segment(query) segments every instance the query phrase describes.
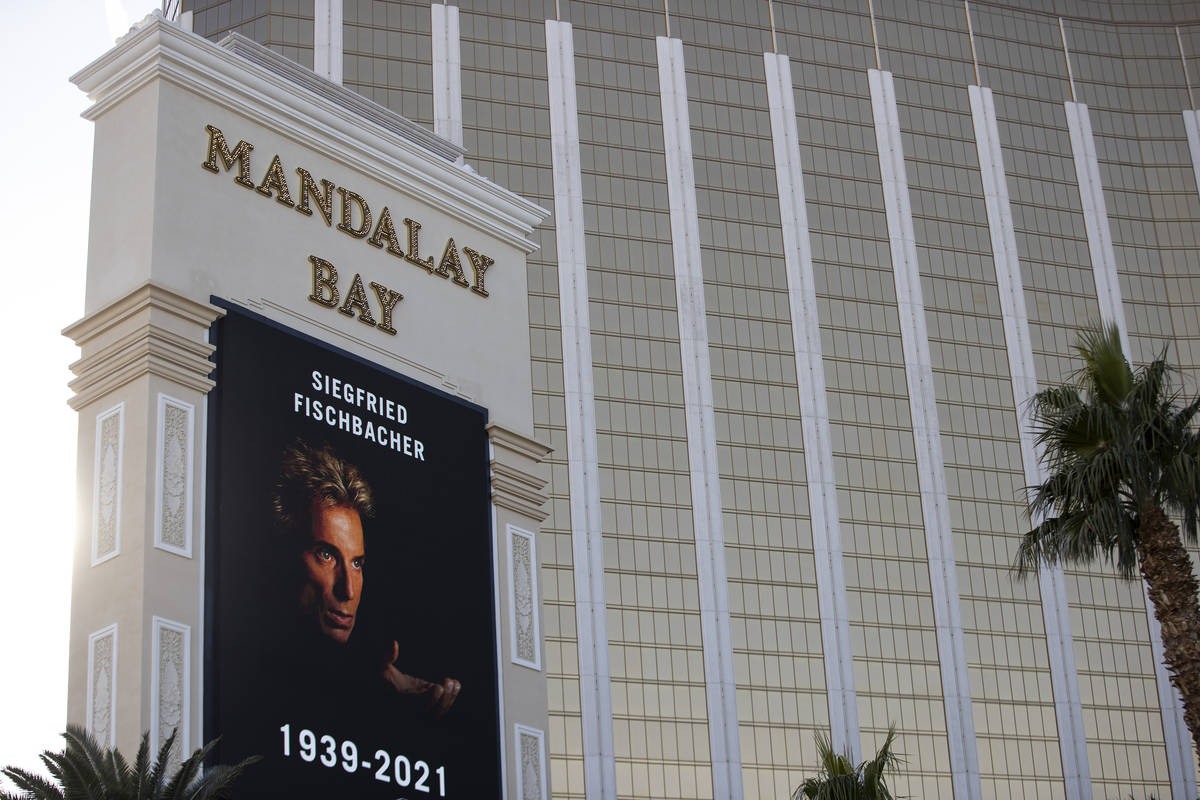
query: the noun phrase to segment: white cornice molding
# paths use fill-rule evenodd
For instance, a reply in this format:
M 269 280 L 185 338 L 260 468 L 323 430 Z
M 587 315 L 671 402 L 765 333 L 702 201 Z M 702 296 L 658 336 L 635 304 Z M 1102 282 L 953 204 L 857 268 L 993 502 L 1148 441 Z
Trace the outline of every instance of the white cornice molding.
M 538 247 L 527 237 L 550 212 L 475 173 L 470 167 L 454 164 L 441 155 L 411 140 L 412 130 L 396 133 L 396 114 L 368 101 L 347 100 L 348 91 L 310 73 L 298 84 L 290 68 L 280 74 L 152 14 L 107 52 L 70 78 L 94 102 L 81 116 L 94 121 L 118 103 L 154 80 L 163 80 L 191 92 L 297 142 L 301 142 L 354 169 L 444 213 L 457 218 L 528 254 Z M 237 49 L 244 52 L 254 49 L 237 44 Z
M 545 490 L 548 481 L 540 474 L 537 465 L 553 450 L 540 442 L 494 423 L 486 425 L 490 444 L 491 487 L 493 503 L 539 523 L 545 520 L 549 514 L 544 508 L 547 498 Z
M 213 367 L 208 357 L 214 349 L 205 339 L 209 326 L 225 312 L 220 308 L 195 302 L 159 285 L 147 282 L 126 295 L 64 329 L 62 333 L 73 340 L 82 350 L 82 357 L 69 367 L 77 377 L 68 384 L 75 394 L 68 402 L 77 410 L 110 394 L 130 382 L 144 375 L 152 374 L 205 394 L 215 385 L 209 377 Z

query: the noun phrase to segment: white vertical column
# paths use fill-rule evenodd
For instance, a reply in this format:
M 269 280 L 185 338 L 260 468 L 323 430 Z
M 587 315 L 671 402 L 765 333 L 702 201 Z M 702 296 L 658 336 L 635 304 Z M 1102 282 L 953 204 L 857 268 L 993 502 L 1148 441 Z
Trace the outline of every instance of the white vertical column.
M 1133 355 L 1130 351 L 1110 227 L 1098 164 L 1098 159 L 1088 109 L 1085 104 L 1068 101 L 1065 105 L 1069 133 L 1077 176 L 1090 257 L 1092 262 L 1099 311 L 1104 321 L 1116 323 L 1119 328 L 1122 347 L 1128 358 L 1132 359 Z
M 431 7 L 434 125 L 435 133 L 462 147 L 463 141 L 461 82 L 461 57 L 459 15 L 458 7 L 435 2 Z
M 705 672 L 714 796 L 728 800 L 742 800 L 740 747 L 716 440 L 693 161 L 682 43 L 678 38 L 656 37 L 680 343 L 685 401 L 685 414 Z
M 1189 109 L 1182 112 L 1198 191 L 1200 191 L 1200 111 Z
M 804 442 L 806 470 L 832 742 L 837 752 L 850 752 L 857 763 L 861 749 L 843 561 L 829 419 L 823 367 L 813 267 L 790 60 L 783 54 L 764 53 L 769 111 L 771 119 L 783 241 Z
M 1005 333 L 1014 401 L 1018 418 L 1019 440 L 1026 485 L 1038 485 L 1046 478 L 1030 417 L 1030 399 L 1039 391 L 1017 248 L 993 98 L 990 88 L 969 86 L 969 93 Z M 1085 734 L 1064 576 L 1061 567 L 1042 567 L 1038 574 L 1067 800 L 1084 800 L 1092 796 Z
M 340 85 L 343 80 L 343 0 L 314 0 L 314 72 Z
M 980 799 L 982 790 L 965 649 L 947 489 L 913 223 L 892 73 L 871 69 L 869 79 L 898 306 L 926 540 L 954 794 L 956 798 Z
M 569 23 L 546 20 L 548 87 L 560 304 L 568 468 L 574 568 L 576 625 L 586 797 L 598 800 L 614 800 L 617 796 L 615 769 L 599 477 L 590 318 L 588 301 L 584 217 L 572 28 Z
M 1130 349 L 1111 233 L 1088 108 L 1084 103 L 1066 102 L 1065 106 L 1080 195 L 1100 314 L 1105 322 L 1115 323 L 1119 329 L 1122 348 L 1131 362 L 1135 356 Z M 1166 667 L 1160 625 L 1153 612 L 1144 580 L 1142 586 L 1163 725 L 1172 793 L 1176 797 L 1197 797 L 1197 786 L 1191 736 L 1184 721 L 1181 696 L 1171 683 Z

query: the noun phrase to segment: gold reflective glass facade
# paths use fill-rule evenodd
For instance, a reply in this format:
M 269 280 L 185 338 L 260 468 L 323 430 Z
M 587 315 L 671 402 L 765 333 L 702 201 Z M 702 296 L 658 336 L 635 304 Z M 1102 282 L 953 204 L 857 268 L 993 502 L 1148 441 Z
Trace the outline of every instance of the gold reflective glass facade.
M 973 42 L 962 2 L 943 0 L 876 1 L 874 27 L 866 2 L 773 0 L 774 32 L 766 1 L 671 0 L 670 34 L 683 42 L 712 383 L 742 778 L 746 798 L 784 798 L 814 767 L 813 733 L 829 728 L 829 712 L 795 352 L 762 52 L 775 49 L 791 58 L 831 435 L 858 719 L 868 753 L 894 722 L 906 763 L 893 788 L 908 797 L 953 795 L 942 670 L 954 667 L 938 649 L 916 448 L 868 76 L 874 67 L 893 72 L 929 342 L 982 793 L 984 798 L 1063 797 L 1066 785 L 1039 582 L 1015 577 L 1010 568 L 1026 520 L 1022 508 L 1023 471 L 1007 346 L 967 86 L 988 86 L 994 97 L 1038 382 L 1045 387 L 1072 373 L 1074 333 L 1097 317 L 1096 287 L 1064 102 L 1088 105 L 1129 333 L 1137 359 L 1168 349 L 1195 389 L 1200 378 L 1200 202 L 1181 112 L 1200 98 L 1200 7 L 1183 2 L 970 2 Z M 628 0 L 460 1 L 462 118 L 468 165 L 547 209 L 555 207 L 544 20 L 558 17 L 573 24 L 603 539 L 617 793 L 622 798 L 712 798 L 710 736 L 689 463 L 667 179 L 655 37 L 667 33 L 662 5 Z M 1142 589 L 1101 567 L 1067 570 L 1069 614 L 1094 798 L 1171 796 L 1167 748 Z M 538 229 L 528 266 L 535 435 L 552 447 L 548 511 L 539 546 L 551 726 L 547 736 L 554 798 L 584 798 L 584 753 L 555 226 L 553 215 Z M 434 118 L 430 5 L 422 0 L 344 0 L 344 85 L 429 127 Z M 236 29 L 312 65 L 312 1 L 204 0 L 196 4 L 196 30 L 211 37 Z
M 290 59 L 311 69 L 313 65 L 313 28 L 314 0 L 186 0 L 182 4 L 185 10 L 193 12 L 193 29 L 217 40 L 230 33 L 238 33 L 267 46 Z

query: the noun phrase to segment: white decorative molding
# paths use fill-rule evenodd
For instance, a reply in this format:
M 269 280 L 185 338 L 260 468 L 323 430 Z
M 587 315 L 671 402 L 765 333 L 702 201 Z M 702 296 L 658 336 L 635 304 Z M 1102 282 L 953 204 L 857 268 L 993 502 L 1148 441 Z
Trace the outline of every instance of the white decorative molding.
M 314 0 L 313 38 L 314 46 L 314 64 L 313 71 L 318 75 L 336 84 L 341 84 L 343 80 L 344 47 L 343 42 L 343 0 Z
M 517 772 L 517 797 L 521 800 L 547 800 L 547 789 L 544 740 L 545 736 L 544 731 L 516 723 L 514 727 L 515 746 L 514 750 L 518 757 Z
M 1200 193 L 1200 110 L 1189 109 L 1182 112 L 1194 172 L 1198 193 Z
M 1032 344 L 998 126 L 991 89 L 970 85 L 969 92 L 999 295 L 1001 304 L 1022 461 L 1026 486 L 1038 485 L 1046 479 L 1030 415 L 1030 399 L 1039 391 Z M 1055 707 L 1066 800 L 1085 800 L 1092 797 L 1089 763 L 1065 580 L 1061 566 L 1038 568 L 1048 658 Z
M 857 764 L 861 749 L 850 630 L 829 417 L 812 258 L 790 59 L 784 54 L 764 53 L 769 111 L 772 129 L 787 279 L 803 436 L 822 640 L 832 742 L 836 752 L 850 752 Z
M 69 367 L 76 376 L 69 385 L 75 394 L 68 402 L 76 411 L 107 397 L 145 376 L 153 376 L 201 393 L 206 393 L 213 387 L 211 354 L 214 347 L 187 332 L 205 330 L 225 313 L 222 309 L 190 300 L 151 281 L 147 281 L 128 293 L 92 312 L 63 330 L 82 350 L 81 358 Z
M 872 69 L 868 73 L 894 276 L 912 424 L 926 542 L 954 796 L 968 800 L 977 800 L 983 796 L 960 604 L 948 494 L 912 214 L 893 79 L 891 72 Z
M 97 415 L 95 425 L 96 433 L 93 478 L 93 503 L 91 549 L 91 562 L 93 566 L 119 555 L 121 546 L 121 512 L 123 444 L 124 436 L 123 415 L 124 403 L 119 404 Z
M 547 20 L 545 26 L 559 288 L 559 298 L 570 512 L 572 530 L 574 593 L 586 797 L 598 800 L 617 800 L 600 493 L 591 331 L 588 298 L 584 216 L 572 27 L 569 23 Z
M 176 768 L 190 752 L 190 626 L 160 617 L 153 616 L 152 650 L 154 661 L 151 690 L 152 714 L 150 753 L 156 753 L 173 733 L 179 732 L 170 753 L 170 763 Z
M 511 656 L 513 663 L 540 671 L 542 667 L 541 660 L 541 640 L 538 610 L 540 601 L 537 586 L 537 575 L 539 567 L 536 551 L 536 538 L 534 533 L 510 524 L 508 528 L 510 634 Z
M 741 754 L 723 528 L 723 517 L 716 442 L 711 369 L 707 332 L 697 204 L 682 40 L 660 36 L 656 38 L 669 207 L 683 381 L 698 589 L 714 796 L 729 800 L 741 800 L 743 794 Z
M 530 520 L 541 522 L 548 516 L 544 508 L 547 499 L 544 490 L 547 480 L 536 472 L 537 466 L 550 452 L 550 448 L 541 443 L 491 422 L 486 427 L 489 437 L 491 498 L 494 505 L 514 512 Z
M 194 405 L 161 393 L 158 395 L 155 512 L 155 547 L 188 558 L 192 557 L 193 480 L 194 428 Z
M 116 741 L 116 702 L 118 639 L 118 628 L 116 622 L 90 634 L 88 638 L 88 655 L 86 703 L 87 715 L 86 728 L 102 748 L 112 748 Z
M 301 138 L 316 150 L 373 180 L 402 188 L 412 197 L 527 254 L 537 247 L 528 235 L 549 212 L 452 161 L 462 150 L 425 130 L 399 115 L 318 76 L 246 38 L 231 33 L 220 47 L 152 16 L 113 49 L 71 77 L 73 82 L 88 94 L 93 103 L 83 114 L 92 121 L 155 79 L 163 79 L 290 139 Z M 441 148 L 447 161 L 428 158 L 433 148 Z M 398 125 L 407 128 L 407 133 L 396 133 Z
M 434 124 L 434 132 L 461 148 L 463 144 L 462 102 L 461 91 L 461 59 L 459 13 L 458 7 L 436 2 L 430 6 L 432 43 Z
M 1065 107 L 1080 195 L 1100 314 L 1104 322 L 1117 324 L 1123 351 L 1131 361 L 1136 357 L 1130 346 L 1111 232 L 1088 107 L 1082 103 L 1066 102 Z M 1160 624 L 1154 614 L 1147 588 L 1143 580 L 1142 591 L 1147 616 L 1149 639 L 1155 668 L 1156 684 L 1164 732 L 1164 741 L 1173 797 L 1197 797 L 1197 783 L 1192 739 L 1184 721 L 1181 696 L 1170 680 L 1166 666 Z

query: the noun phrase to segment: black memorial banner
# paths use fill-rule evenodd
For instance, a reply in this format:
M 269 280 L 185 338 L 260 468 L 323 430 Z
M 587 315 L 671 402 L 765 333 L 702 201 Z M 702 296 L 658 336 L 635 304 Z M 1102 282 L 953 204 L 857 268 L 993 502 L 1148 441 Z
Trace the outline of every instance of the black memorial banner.
M 216 759 L 227 764 L 254 754 L 263 757 L 238 784 L 237 798 L 472 798 L 501 796 L 493 559 L 488 485 L 486 411 L 223 303 L 230 312 L 214 326 L 216 387 L 209 397 L 206 538 L 205 738 L 221 737 Z

